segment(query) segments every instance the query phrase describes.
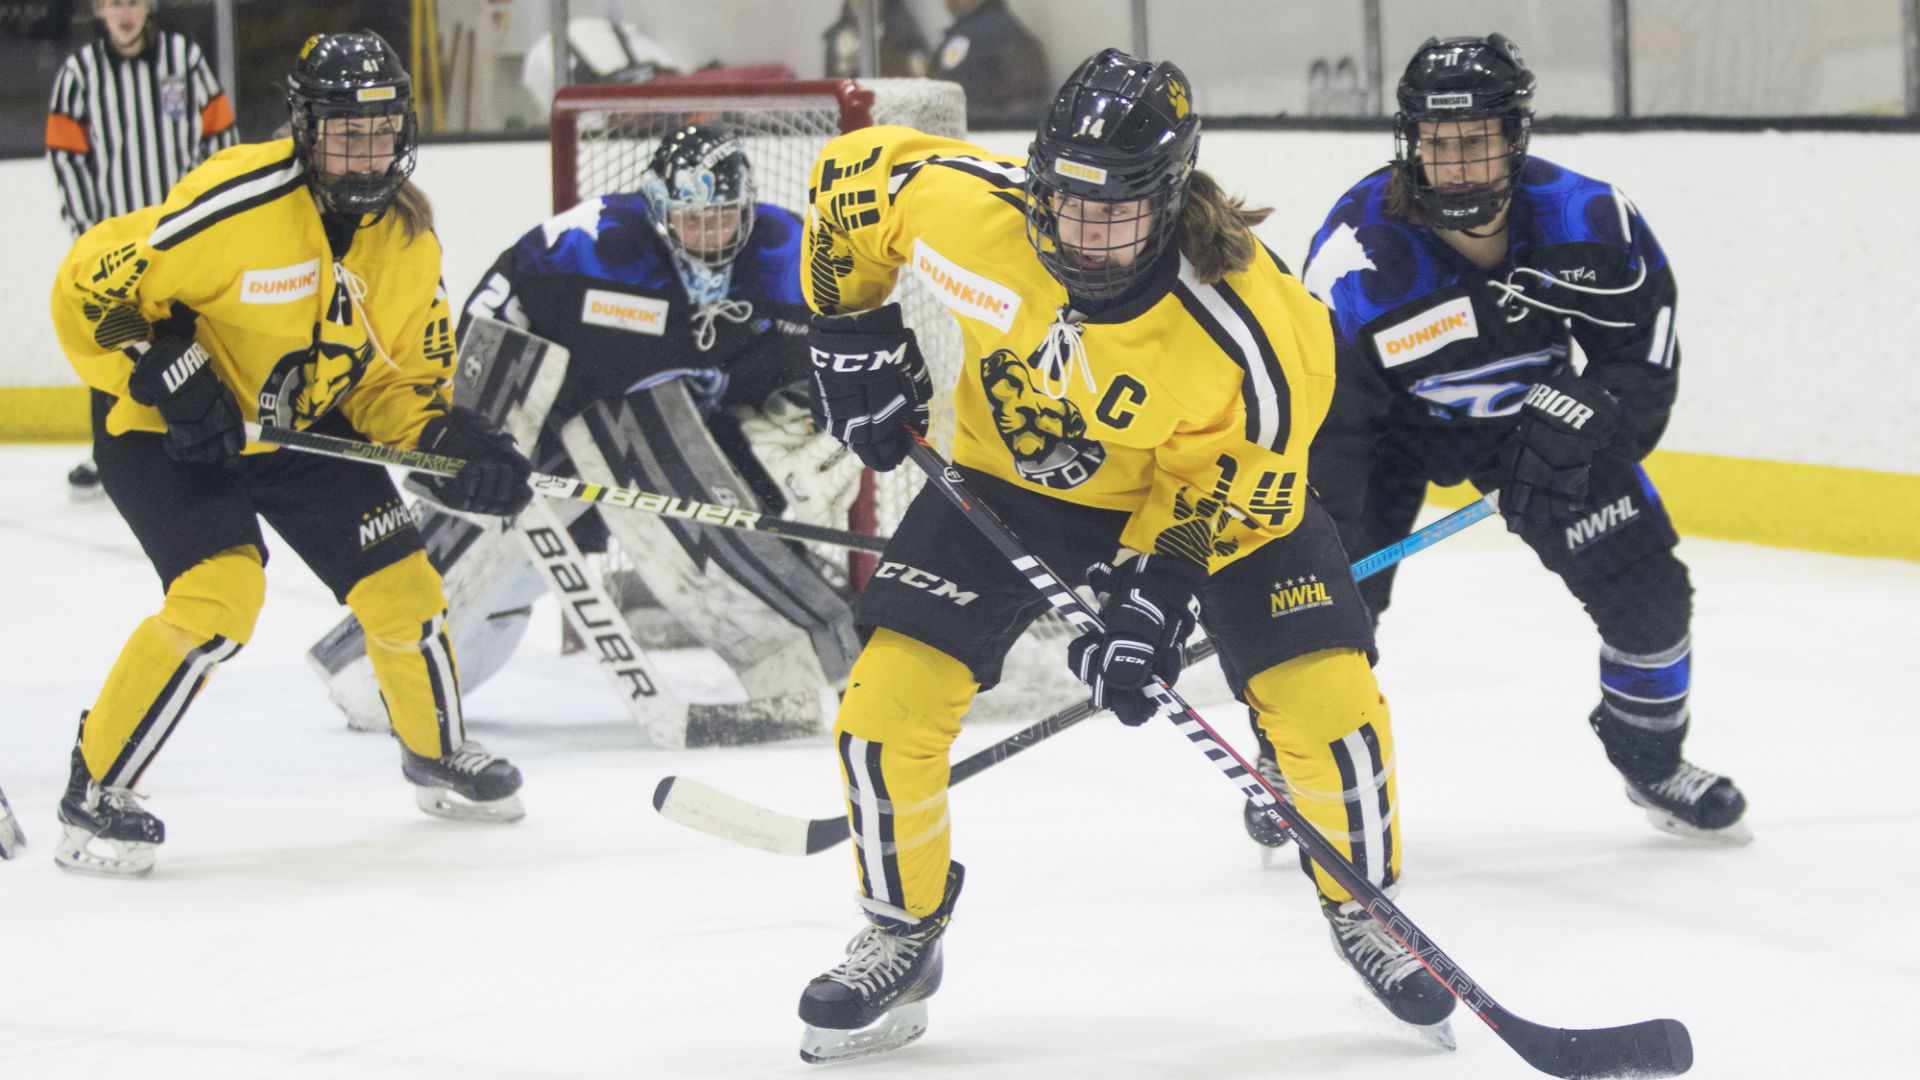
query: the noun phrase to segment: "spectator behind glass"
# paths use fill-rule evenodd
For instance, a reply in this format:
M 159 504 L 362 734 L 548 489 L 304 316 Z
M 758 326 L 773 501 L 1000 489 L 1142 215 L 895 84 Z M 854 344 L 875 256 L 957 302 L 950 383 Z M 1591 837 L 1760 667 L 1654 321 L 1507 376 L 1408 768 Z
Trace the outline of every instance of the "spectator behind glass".
M 880 7 L 879 61 L 875 74 L 885 77 L 921 77 L 928 75 L 928 47 L 926 38 L 904 0 L 884 0 Z M 824 32 L 826 78 L 854 78 L 861 75 L 861 33 L 856 4 L 865 0 L 845 0 L 840 18 Z
M 1004 0 L 944 0 L 955 21 L 948 29 L 935 58 L 933 76 L 961 84 L 966 95 L 968 128 L 975 130 L 1028 128 L 1034 126 L 1053 96 L 1045 53 L 1039 40 L 1009 11 Z

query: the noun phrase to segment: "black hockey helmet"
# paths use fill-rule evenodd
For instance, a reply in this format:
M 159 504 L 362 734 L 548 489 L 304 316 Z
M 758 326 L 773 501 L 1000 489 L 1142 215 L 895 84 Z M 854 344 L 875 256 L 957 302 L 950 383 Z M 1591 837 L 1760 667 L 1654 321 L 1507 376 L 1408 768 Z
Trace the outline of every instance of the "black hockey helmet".
M 1099 301 L 1119 296 L 1152 271 L 1173 243 L 1188 183 L 1197 158 L 1200 123 L 1192 108 L 1192 85 L 1179 68 L 1169 62 L 1152 63 L 1109 48 L 1082 62 L 1063 84 L 1030 147 L 1028 162 L 1028 235 L 1044 266 L 1074 297 Z
M 1525 165 L 1536 78 L 1526 65 L 1516 44 L 1498 33 L 1484 37 L 1429 38 L 1414 55 L 1400 81 L 1397 94 L 1395 166 L 1417 203 L 1437 228 L 1468 229 L 1490 224 L 1511 199 Z M 1477 153 L 1461 145 L 1462 153 L 1447 154 L 1449 166 L 1463 166 L 1463 175 L 1450 180 L 1434 176 L 1443 150 L 1423 144 L 1420 126 L 1485 120 L 1498 119 L 1505 145 Z M 1505 157 L 1504 174 L 1496 163 Z M 1443 131 L 1442 140 L 1454 137 Z
M 730 131 L 715 125 L 691 124 L 668 134 L 661 142 L 643 173 L 642 192 L 656 231 L 679 258 L 714 269 L 728 267 L 746 246 L 755 218 L 756 195 L 751 166 L 739 140 Z
M 388 207 L 416 165 L 417 131 L 410 77 L 394 49 L 377 32 L 361 31 L 311 36 L 304 45 L 294 69 L 285 83 L 296 152 L 307 172 L 309 184 L 322 208 L 350 215 L 380 214 Z

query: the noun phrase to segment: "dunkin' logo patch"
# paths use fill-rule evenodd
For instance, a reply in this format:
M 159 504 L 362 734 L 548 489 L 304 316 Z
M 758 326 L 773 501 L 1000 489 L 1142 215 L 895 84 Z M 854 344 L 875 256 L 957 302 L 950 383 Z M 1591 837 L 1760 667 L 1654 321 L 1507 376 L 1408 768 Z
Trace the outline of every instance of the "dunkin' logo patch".
M 590 288 L 585 292 L 581 314 L 581 322 L 631 332 L 659 336 L 664 335 L 670 302 L 663 299 L 641 297 Z
M 282 304 L 315 295 L 318 291 L 320 276 L 320 264 L 318 258 L 289 267 L 265 270 L 251 270 L 243 273 L 240 289 L 240 302 L 253 304 Z
M 912 266 L 938 299 L 958 315 L 983 321 L 1005 333 L 1010 331 L 1022 298 L 1013 289 L 966 269 L 939 253 L 923 240 L 916 239 Z
M 1402 322 L 1375 332 L 1374 339 L 1382 365 L 1389 368 L 1415 361 L 1433 353 L 1453 341 L 1478 337 L 1477 324 L 1470 299 L 1463 296 L 1439 305 Z

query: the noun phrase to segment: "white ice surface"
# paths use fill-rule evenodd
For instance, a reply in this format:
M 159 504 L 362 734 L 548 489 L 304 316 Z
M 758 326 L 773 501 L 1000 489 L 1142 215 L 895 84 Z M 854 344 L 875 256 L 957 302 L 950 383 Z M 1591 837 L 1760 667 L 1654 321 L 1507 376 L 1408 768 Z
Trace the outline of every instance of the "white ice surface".
M 339 611 L 284 547 L 270 564 L 268 603 L 251 646 L 215 677 L 142 785 L 170 833 L 151 879 L 124 882 L 74 877 L 53 866 L 54 812 L 75 724 L 131 628 L 158 604 L 157 582 L 110 505 L 68 505 L 62 481 L 75 447 L 0 448 L 0 777 L 32 845 L 0 870 L 0 1076 L 10 1080 L 297 1078 L 801 1077 L 796 997 L 858 927 L 846 849 L 802 859 L 743 850 L 664 821 L 648 802 L 661 775 L 690 775 L 789 813 L 826 816 L 838 807 L 837 772 L 826 742 L 678 753 L 649 749 L 584 659 L 557 656 L 557 616 L 544 612 L 515 665 L 470 698 L 471 730 L 524 768 L 527 820 L 505 827 L 436 822 L 415 810 L 387 739 L 348 732 L 301 658 Z M 1536 1022 L 1583 1028 L 1672 1015 L 1691 1026 L 1701 1078 L 1909 1077 L 1920 959 L 1910 921 L 1920 858 L 1911 776 L 1920 738 L 1912 688 L 1920 566 L 1686 540 L 1697 595 L 1693 759 L 1742 782 L 1757 843 L 1745 849 L 1696 848 L 1654 832 L 1624 797 L 1584 719 L 1595 698 L 1594 638 L 1582 612 L 1522 546 L 1489 521 L 1413 559 L 1383 630 L 1381 680 L 1394 705 L 1405 829 L 1406 911 L 1505 1006 Z M 1476 1020 L 1456 1014 L 1459 1050 L 1443 1054 L 1394 1029 L 1334 955 L 1306 883 L 1292 867 L 1263 871 L 1240 826 L 1238 795 L 1171 729 L 1130 730 L 1092 720 L 953 790 L 955 852 L 970 870 L 928 1036 L 905 1051 L 834 1070 L 866 1077 L 1208 1078 L 1245 1076 L 1401 1080 L 1534 1075 Z M 1244 711 L 1215 699 L 1202 710 L 1244 744 Z M 964 732 L 955 759 L 1011 732 L 1002 724 Z

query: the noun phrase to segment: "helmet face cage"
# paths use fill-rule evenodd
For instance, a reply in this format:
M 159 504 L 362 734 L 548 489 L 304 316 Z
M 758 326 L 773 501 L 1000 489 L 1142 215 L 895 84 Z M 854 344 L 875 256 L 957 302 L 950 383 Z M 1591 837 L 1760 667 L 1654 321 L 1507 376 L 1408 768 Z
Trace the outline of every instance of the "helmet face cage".
M 1511 41 L 1496 33 L 1486 38 L 1430 39 L 1415 55 L 1399 85 L 1395 135 L 1395 167 L 1433 226 L 1446 229 L 1472 229 L 1493 223 L 1508 204 L 1524 170 L 1531 124 L 1531 101 L 1536 81 Z
M 307 172 L 309 185 L 322 209 L 356 217 L 384 213 L 416 166 L 417 154 L 417 121 L 412 108 L 411 80 L 391 46 L 372 31 L 314 36 L 302 50 L 301 59 L 287 81 L 287 94 L 295 149 Z
M 1150 274 L 1176 241 L 1179 217 L 1197 153 L 1200 121 L 1192 112 L 1190 83 L 1171 63 L 1150 64 L 1110 48 L 1083 62 L 1063 85 L 1029 150 L 1027 235 L 1043 265 L 1075 298 L 1096 301 L 1121 296 Z
M 756 216 L 756 193 L 750 164 L 739 141 L 724 130 L 708 125 L 692 125 L 666 136 L 645 171 L 642 189 L 656 231 L 683 263 L 717 271 L 729 267 L 747 244 Z

